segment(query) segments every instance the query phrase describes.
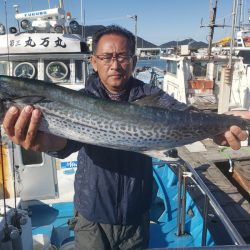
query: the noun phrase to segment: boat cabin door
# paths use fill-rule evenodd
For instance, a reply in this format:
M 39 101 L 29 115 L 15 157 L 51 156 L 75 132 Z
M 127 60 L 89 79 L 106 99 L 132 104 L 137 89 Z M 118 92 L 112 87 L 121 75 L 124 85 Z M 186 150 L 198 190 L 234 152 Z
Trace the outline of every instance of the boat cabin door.
M 55 158 L 52 157 L 44 153 L 27 150 L 17 145 L 10 143 L 13 148 L 12 152 L 14 152 L 14 160 L 15 168 L 16 184 L 17 190 L 19 195 L 22 200 L 36 200 L 52 198 L 58 197 L 58 187 L 55 162 L 56 164 Z

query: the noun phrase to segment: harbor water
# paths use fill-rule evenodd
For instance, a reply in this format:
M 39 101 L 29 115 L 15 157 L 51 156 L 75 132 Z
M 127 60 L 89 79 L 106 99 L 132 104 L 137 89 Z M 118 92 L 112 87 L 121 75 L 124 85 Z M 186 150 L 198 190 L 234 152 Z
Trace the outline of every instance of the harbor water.
M 146 60 L 138 60 L 136 67 L 136 70 L 135 77 L 140 80 L 146 83 L 149 83 L 154 84 L 158 86 L 163 80 L 164 72 L 166 68 L 166 60 L 156 59 L 148 59 Z
M 158 59 L 151 59 L 141 60 L 142 59 L 138 60 L 136 67 L 139 68 L 146 67 L 150 67 L 150 68 L 154 67 L 158 68 L 162 70 L 165 70 L 166 68 L 166 60 Z

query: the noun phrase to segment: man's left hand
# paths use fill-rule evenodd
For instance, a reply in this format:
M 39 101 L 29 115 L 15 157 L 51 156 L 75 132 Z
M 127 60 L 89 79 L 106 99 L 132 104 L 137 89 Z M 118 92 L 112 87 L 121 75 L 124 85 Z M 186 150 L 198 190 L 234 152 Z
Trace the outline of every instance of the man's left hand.
M 226 132 L 217 136 L 213 139 L 216 144 L 224 146 L 230 146 L 232 149 L 237 150 L 241 148 L 241 141 L 247 140 L 248 136 L 247 132 L 243 130 L 237 126 L 231 126 Z M 226 113 L 226 114 L 231 115 L 239 116 L 245 119 L 250 119 L 250 111 L 231 111 Z

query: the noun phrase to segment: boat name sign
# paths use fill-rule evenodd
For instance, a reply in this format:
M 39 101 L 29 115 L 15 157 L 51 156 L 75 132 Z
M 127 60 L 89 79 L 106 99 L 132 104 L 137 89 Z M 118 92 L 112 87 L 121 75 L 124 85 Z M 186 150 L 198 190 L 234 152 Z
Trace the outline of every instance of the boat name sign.
M 81 43 L 81 38 L 76 36 L 74 38 L 70 37 L 70 38 L 63 35 L 57 34 L 32 34 L 32 37 L 28 32 L 27 34 L 23 34 L 19 36 L 17 35 L 10 35 L 9 40 L 8 38 L 9 44 L 9 51 L 6 45 L 8 41 L 0 43 L 0 49 L 1 53 L 5 54 L 9 52 L 10 54 L 15 53 L 13 54 L 30 53 L 52 53 L 81 52 L 80 41 Z

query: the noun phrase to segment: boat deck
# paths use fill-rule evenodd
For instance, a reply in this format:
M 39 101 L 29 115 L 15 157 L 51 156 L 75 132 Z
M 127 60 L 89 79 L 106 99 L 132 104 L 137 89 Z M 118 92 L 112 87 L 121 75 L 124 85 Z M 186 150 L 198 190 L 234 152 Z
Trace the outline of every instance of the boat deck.
M 246 243 L 250 243 L 250 195 L 249 197 L 250 189 L 250 150 L 249 146 L 243 147 L 239 150 L 235 151 L 229 148 L 219 147 L 210 140 L 204 140 L 203 142 L 193 147 L 194 148 L 186 146 L 178 148 L 178 154 L 184 161 L 189 163 L 196 171 L 213 194 L 218 201 L 218 202 L 246 242 Z M 230 160 L 234 167 L 233 172 L 230 172 Z

